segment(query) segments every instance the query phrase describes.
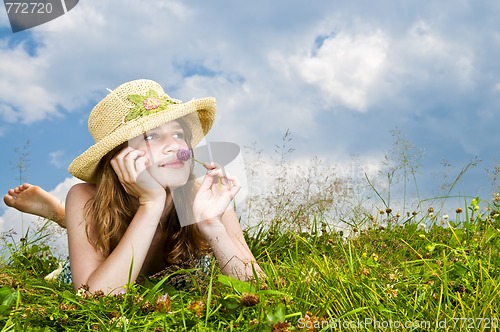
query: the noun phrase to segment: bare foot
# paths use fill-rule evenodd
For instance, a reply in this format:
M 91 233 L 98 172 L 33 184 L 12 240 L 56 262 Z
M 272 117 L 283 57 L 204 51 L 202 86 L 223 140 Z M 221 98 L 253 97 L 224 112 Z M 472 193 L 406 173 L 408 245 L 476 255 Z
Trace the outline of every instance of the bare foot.
M 36 215 L 54 221 L 63 228 L 65 228 L 64 213 L 64 203 L 60 202 L 57 198 L 45 191 L 40 187 L 26 183 L 13 189 L 9 189 L 7 195 L 4 196 L 4 201 L 7 206 L 12 207 L 22 212 Z

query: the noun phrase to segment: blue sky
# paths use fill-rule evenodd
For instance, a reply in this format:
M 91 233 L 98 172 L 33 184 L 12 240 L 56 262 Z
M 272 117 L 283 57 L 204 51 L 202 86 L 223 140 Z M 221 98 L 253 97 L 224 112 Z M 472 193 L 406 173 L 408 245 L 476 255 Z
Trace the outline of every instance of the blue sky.
M 444 160 L 454 165 L 451 176 L 476 158 L 482 161 L 465 175 L 456 193 L 489 195 L 493 187 L 486 171 L 498 164 L 500 136 L 498 126 L 500 94 L 500 4 L 496 1 L 375 1 L 254 1 L 250 2 L 204 1 L 153 1 L 143 2 L 128 0 L 85 0 L 61 18 L 32 29 L 12 34 L 4 8 L 0 8 L 0 137 L 2 141 L 0 169 L 0 191 L 4 193 L 19 182 L 16 147 L 21 150 L 29 139 L 29 168 L 23 179 L 52 190 L 63 196 L 71 182 L 66 166 L 93 142 L 85 125 L 91 108 L 112 88 L 132 79 L 147 78 L 158 80 L 172 97 L 187 101 L 195 97 L 216 96 L 219 115 L 208 139 L 230 141 L 244 147 L 254 142 L 270 156 L 288 128 L 292 134 L 294 151 L 292 158 L 305 163 L 315 155 L 331 165 L 348 165 L 354 155 L 363 167 L 378 171 L 394 140 L 391 131 L 397 128 L 424 153 L 420 176 L 422 189 L 432 195 L 433 189 L 441 180 Z M 8 229 L 15 222 L 2 204 L 0 208 L 0 229 Z

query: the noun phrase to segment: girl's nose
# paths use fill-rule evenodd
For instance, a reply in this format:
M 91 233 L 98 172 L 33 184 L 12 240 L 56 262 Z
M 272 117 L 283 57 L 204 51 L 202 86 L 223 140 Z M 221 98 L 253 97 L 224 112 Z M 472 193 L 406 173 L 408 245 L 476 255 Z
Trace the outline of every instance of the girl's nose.
M 173 137 L 169 135 L 166 139 L 165 137 L 164 145 L 162 151 L 165 154 L 169 154 L 173 152 L 175 153 L 179 150 L 180 146 L 176 139 Z

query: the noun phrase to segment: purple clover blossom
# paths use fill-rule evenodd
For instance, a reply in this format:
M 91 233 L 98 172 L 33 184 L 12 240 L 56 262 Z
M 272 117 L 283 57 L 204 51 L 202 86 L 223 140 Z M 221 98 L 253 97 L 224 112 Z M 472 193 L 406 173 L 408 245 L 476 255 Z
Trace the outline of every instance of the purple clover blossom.
M 182 148 L 177 151 L 177 158 L 182 161 L 184 162 L 188 161 L 191 157 L 191 152 L 190 150 L 185 148 Z
M 182 148 L 178 150 L 176 154 L 178 159 L 181 161 L 185 162 L 191 159 L 201 164 L 202 165 L 204 165 L 204 163 L 198 160 L 192 156 L 191 150 L 190 150 L 186 148 Z

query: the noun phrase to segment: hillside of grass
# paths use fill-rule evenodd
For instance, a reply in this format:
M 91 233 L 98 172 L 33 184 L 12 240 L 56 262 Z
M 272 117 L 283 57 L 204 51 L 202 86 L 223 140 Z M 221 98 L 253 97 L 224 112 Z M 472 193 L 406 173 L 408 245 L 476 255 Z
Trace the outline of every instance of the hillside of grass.
M 496 196 L 491 203 L 473 199 L 468 206 L 458 209 L 455 217 L 436 218 L 431 211 L 422 216 L 415 215 L 397 216 L 390 209 L 370 218 L 371 222 L 361 229 L 352 230 L 349 235 L 331 229 L 320 219 L 316 219 L 310 232 L 299 233 L 277 228 L 258 228 L 246 234 L 249 245 L 269 279 L 252 282 L 243 282 L 222 275 L 214 263 L 208 278 L 200 278 L 193 274 L 189 288 L 177 290 L 168 284 L 168 277 L 156 283 L 146 279 L 142 284 L 130 284 L 126 294 L 118 296 L 105 296 L 101 293 L 90 293 L 82 288 L 76 295 L 71 287 L 43 279 L 58 263 L 43 242 L 43 233 L 14 244 L 4 233 L 5 248 L 11 251 L 10 259 L 2 263 L 0 275 L 0 325 L 3 331 L 78 331 L 82 330 L 155 331 L 266 331 L 391 330 L 423 331 L 497 330 L 500 310 L 500 196 Z M 188 275 L 194 271 L 179 271 Z
M 246 206 L 246 240 L 268 279 L 244 282 L 222 275 L 214 260 L 209 275 L 203 278 L 194 270 L 177 271 L 160 280 L 145 279 L 127 286 L 127 293 L 117 296 L 107 296 L 101 292 L 92 293 L 82 288 L 75 293 L 71 286 L 44 279 L 60 264 L 50 245 L 51 233 L 46 225 L 16 241 L 12 233 L 0 234 L 2 246 L 0 262 L 0 331 L 309 331 L 498 331 L 500 312 L 500 193 L 486 198 L 459 196 L 460 206 L 450 206 L 454 189 L 464 175 L 480 161 L 474 160 L 456 172 L 447 165 L 445 174 L 435 179 L 441 193 L 432 198 L 422 198 L 419 177 L 421 151 L 398 133 L 392 150 L 378 171 L 378 176 L 356 166 L 344 168 L 327 164 L 316 158 L 307 162 L 292 163 L 288 156 L 294 149 L 287 147 L 291 140 L 287 130 L 281 146 L 276 146 L 276 160 L 265 160 L 255 147 L 246 162 L 249 190 Z M 500 178 L 500 165 L 489 173 L 495 189 Z M 186 281 L 186 287 L 177 290 L 169 282 L 181 278 Z

